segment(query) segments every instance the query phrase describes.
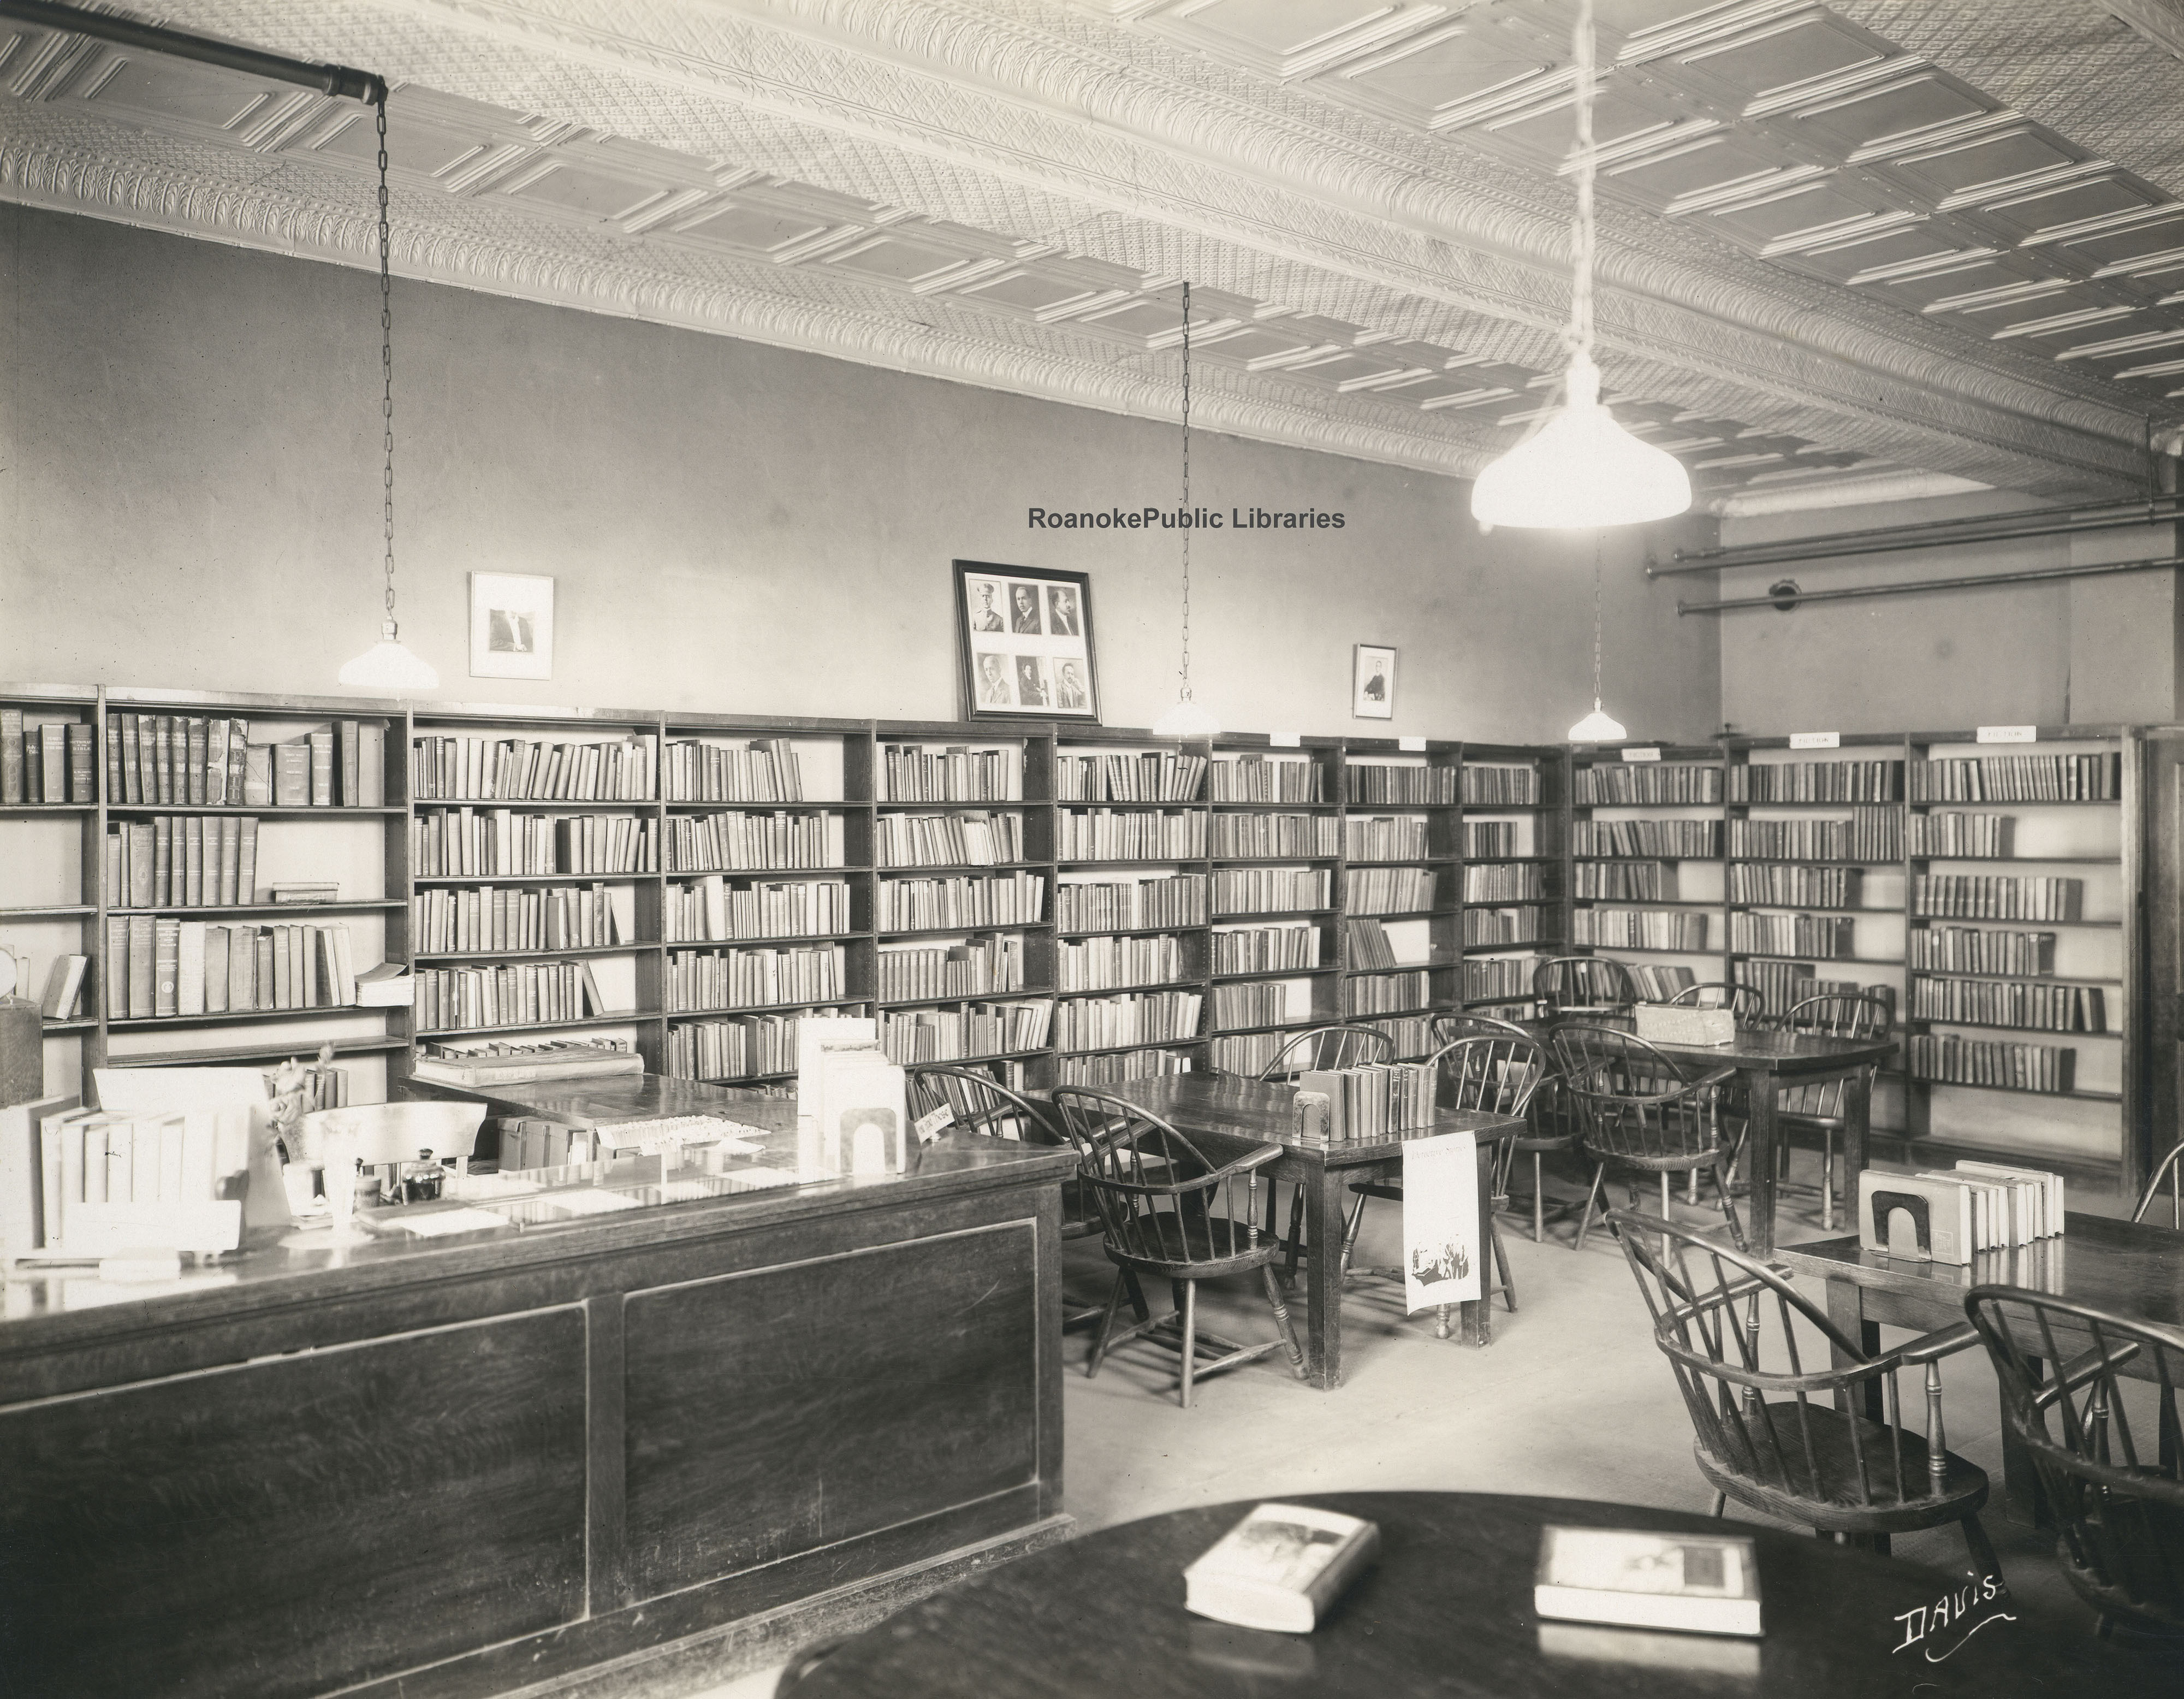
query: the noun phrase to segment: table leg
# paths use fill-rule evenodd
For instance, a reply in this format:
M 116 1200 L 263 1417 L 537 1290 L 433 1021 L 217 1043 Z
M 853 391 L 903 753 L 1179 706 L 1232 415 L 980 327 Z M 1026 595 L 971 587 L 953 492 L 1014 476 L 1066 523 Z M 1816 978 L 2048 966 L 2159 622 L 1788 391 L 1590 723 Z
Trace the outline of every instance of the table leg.
M 1869 1361 L 1880 1353 L 1880 1325 L 1864 1318 L 1862 1288 L 1850 1280 L 1830 1280 L 1827 1283 L 1828 1318 L 1840 1333 L 1856 1343 Z M 1865 1383 L 1863 1390 L 1864 1416 L 1875 1422 L 1886 1421 L 1882 1381 L 1877 1378 Z M 1851 1366 L 1856 1360 L 1830 1343 L 1831 1366 L 1841 1368 Z
M 1480 1348 L 1492 1343 L 1491 1294 L 1495 1272 L 1492 1248 L 1493 1217 L 1492 1178 L 1495 1146 L 1482 1141 L 1479 1146 L 1479 1219 L 1477 1234 L 1481 1299 L 1460 1305 L 1461 1339 L 1464 1344 Z
M 2002 1412 L 2002 1445 L 2004 1478 L 2005 1515 L 2012 1521 L 2039 1529 L 2053 1525 L 2053 1517 L 2031 1454 L 2013 1432 L 2005 1411 Z M 2036 1383 L 2045 1372 L 2041 1360 L 2029 1360 L 2026 1370 Z
M 1741 1070 L 1749 1114 L 1747 1159 L 1744 1171 L 1749 1186 L 1747 1217 L 1743 1224 L 1747 1246 L 1753 1256 L 1770 1258 L 1774 1249 L 1774 1217 L 1777 1193 L 1780 1132 L 1776 1081 L 1765 1068 Z
M 1869 1159 L 1870 1109 L 1874 1070 L 1860 1067 L 1846 1078 L 1842 1098 L 1844 1118 L 1842 1134 L 1842 1183 L 1848 1217 L 1855 1225 L 1858 1213 L 1858 1175 L 1866 1169 Z
M 1321 1165 L 1301 1182 L 1306 1210 L 1306 1236 L 1309 1251 L 1305 1268 L 1307 1303 L 1306 1381 L 1321 1390 L 1334 1389 L 1341 1382 L 1340 1318 L 1343 1283 L 1341 1249 L 1344 1230 L 1344 1171 Z

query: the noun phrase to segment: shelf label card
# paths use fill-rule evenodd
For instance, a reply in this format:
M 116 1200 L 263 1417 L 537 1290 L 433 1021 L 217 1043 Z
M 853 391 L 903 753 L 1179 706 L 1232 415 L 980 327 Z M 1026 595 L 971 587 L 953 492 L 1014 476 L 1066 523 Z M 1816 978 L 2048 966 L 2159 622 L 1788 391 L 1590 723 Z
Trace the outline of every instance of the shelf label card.
M 1976 741 L 1981 744 L 2031 744 L 2037 741 L 2037 727 L 2031 725 L 2015 726 L 1980 726 L 1976 730 Z
M 1268 746 L 1272 748 L 1293 749 L 1301 747 L 1301 734 L 1295 732 L 1270 732 L 1268 735 Z
M 1840 735 L 1836 732 L 1806 732 L 1790 735 L 1789 747 L 1793 750 L 1819 749 L 1833 749 L 1840 747 Z
M 1398 739 L 1399 748 L 1401 752 L 1423 753 L 1426 752 L 1427 740 L 1423 736 L 1402 736 Z
M 1662 750 L 1658 746 L 1645 747 L 1626 747 L 1621 751 L 1622 759 L 1626 763 L 1658 763 L 1662 758 Z
M 916 1120 L 914 1124 L 914 1132 L 921 1144 L 933 1143 L 953 1123 L 953 1110 L 947 1104 L 938 1106 Z

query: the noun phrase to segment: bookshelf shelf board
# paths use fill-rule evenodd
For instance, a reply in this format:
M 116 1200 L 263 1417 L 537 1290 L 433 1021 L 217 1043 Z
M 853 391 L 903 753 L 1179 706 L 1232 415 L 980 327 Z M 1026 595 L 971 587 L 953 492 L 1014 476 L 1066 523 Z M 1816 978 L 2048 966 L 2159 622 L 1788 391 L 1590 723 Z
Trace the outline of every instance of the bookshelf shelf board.
M 116 1067 L 137 1067 L 200 1065 L 211 1065 L 281 1059 L 321 1047 L 291 1044 L 283 1046 L 265 1045 L 130 1053 L 110 1054 L 103 1065 Z M 330 1040 L 337 1057 L 375 1054 L 390 1054 L 408 1050 L 410 1041 L 404 1037 Z
M 1214 800 L 1206 805 L 1216 812 L 1242 813 L 1334 813 L 1343 812 L 1346 805 L 1335 802 Z M 1425 812 L 1428 805 L 1417 805 L 1419 812 Z
M 1384 921 L 1435 918 L 1446 911 L 1427 908 L 1405 911 L 1380 911 L 1367 912 L 1350 910 L 1343 911 L 1343 919 L 1373 919 Z M 1503 904 L 1496 906 L 1519 906 L 1513 904 Z
M 1429 1003 L 1390 1009 L 1357 1011 L 1344 1014 L 1341 1018 L 1346 1023 L 1380 1019 L 1390 1019 L 1429 1014 L 1440 1012 L 1436 1005 Z
M 869 931 L 851 931 L 827 933 L 780 935 L 721 939 L 674 939 L 656 941 L 639 946 L 614 946 L 609 953 L 625 952 L 632 948 L 709 949 L 735 948 L 866 939 L 876 936 Z
M 1214 982 L 1245 982 L 1258 981 L 1275 981 L 1332 975 L 1342 970 L 1331 964 L 1308 967 L 1251 970 L 1238 972 L 1213 972 L 1209 978 Z
M 2036 1088 L 1995 1083 L 1934 1079 L 1924 1076 L 1908 1076 L 1908 1083 L 1924 1087 L 2008 1093 L 2013 1094 L 2120 1104 L 2122 1100 L 2121 1093 L 2073 1089 L 2067 1092 L 2046 1091 Z
M 660 1020 L 659 1011 L 633 1011 L 623 1013 L 555 1020 L 507 1024 L 489 1026 L 421 1029 L 413 1036 L 421 1040 L 432 1039 L 465 1040 L 519 1033 L 625 1026 Z
M 405 900 L 398 898 L 356 899 L 326 902 L 189 906 L 186 905 L 136 909 L 110 908 L 109 917 L 148 916 L 170 916 L 182 919 L 274 915 L 304 917 L 332 914 L 397 910 L 409 907 Z
M 1571 897 L 1572 903 L 1583 905 L 1646 909 L 1694 909 L 1713 912 L 1724 907 L 1720 902 L 1644 897 Z M 1486 908 L 1524 905 L 1485 903 L 1481 904 L 1465 904 L 1467 908 L 1477 907 Z
M 1914 966 L 1908 970 L 1916 977 L 1942 979 L 1965 979 L 2083 987 L 2114 987 L 2121 986 L 2124 982 L 2119 978 L 2070 978 L 2054 975 L 1933 969 Z
M 2104 856 L 2030 856 L 2023 855 L 1994 856 L 1931 853 L 1906 857 L 1908 860 L 1922 863 L 1936 862 L 2010 865 L 2069 865 L 2115 866 L 2119 861 L 2120 853 Z
M 1905 916 L 1910 921 L 1937 921 L 2012 931 L 2040 931 L 2059 927 L 2089 929 L 2114 929 L 2122 926 L 2120 919 L 2064 919 L 2009 918 L 1990 916 L 1930 914 L 1910 910 Z
M 1022 871 L 1045 872 L 1052 864 L 1037 860 L 980 863 L 889 864 L 812 869 L 738 869 L 741 872 L 810 872 L 872 871 L 880 875 L 930 876 L 974 875 Z M 1131 865 L 1175 865 L 1172 863 L 1128 863 Z M 1063 863 L 1065 868 L 1086 864 Z M 730 869 L 709 869 L 725 872 Z
M 1290 1020 L 1274 1023 L 1243 1026 L 1217 1026 L 1209 1036 L 1216 1037 L 1290 1031 L 1312 1026 L 1317 1018 L 1308 1013 Z
M 71 816 L 95 813 L 97 805 L 91 802 L 52 803 L 26 803 L 0 804 L 0 817 Z
M 1209 805 L 1203 798 L 1177 801 L 1117 800 L 1090 800 L 1078 798 L 1055 798 L 1050 804 L 1055 808 L 1092 811 L 1171 812 L 1183 810 L 1205 810 Z M 1296 812 L 1305 812 L 1306 805 L 1295 805 Z M 1263 805 L 1271 809 L 1276 805 Z
M 1907 1014 L 1902 1018 L 1905 1026 L 2017 1033 L 2040 1041 L 2096 1039 L 2120 1041 L 2125 1035 L 2116 1030 L 2063 1030 L 2008 1024 L 1952 1020 L 1927 1015 Z
M 1685 958 L 1713 957 L 1720 953 L 1713 947 L 1697 948 L 1658 948 L 1616 945 L 1588 944 L 1576 947 L 1600 954 L 1618 955 L 1648 955 Z
M 96 914 L 97 908 L 90 904 L 62 905 L 0 908 L 0 924 L 20 921 L 88 917 Z
M 1232 922 L 1246 922 L 1272 919 L 1327 917 L 1336 915 L 1340 912 L 1331 908 L 1216 912 L 1212 922 L 1201 924 L 1223 925 Z
M 1563 858 L 1553 855 L 1531 855 L 1528 856 L 1479 856 L 1460 858 L 1466 863 L 1471 865 L 1483 865 L 1553 864 L 1560 862 Z M 1646 858 L 1631 859 L 1671 859 L 1674 858 Z M 1575 858 L 1579 859 L 1608 859 L 1595 858 Z
M 1810 914 L 1843 916 L 1870 915 L 1903 919 L 1903 911 L 1900 907 L 1841 907 L 1784 903 L 1761 902 L 1758 903 L 1736 903 L 1698 906 L 1724 907 L 1731 912 Z
M 1835 866 L 1855 868 L 1894 868 L 1901 865 L 1901 858 L 1848 858 L 1777 857 L 1731 856 L 1726 858 L 1732 864 Z
M 1205 982 L 1195 976 L 1168 981 L 1145 982 L 1107 987 L 1066 990 L 1058 989 L 1022 995 L 1046 995 L 1074 999 L 1099 998 L 1127 994 L 1174 990 L 1195 990 Z
M 660 717 L 633 709 L 591 709 L 560 706 L 540 707 L 535 711 L 515 704 L 437 704 L 415 713 L 412 723 L 415 729 L 427 732 L 495 728 L 513 730 L 555 729 L 571 731 L 604 729 L 658 733 Z
M 468 952 L 415 952 L 413 958 L 417 963 L 511 962 L 540 959 L 558 959 L 638 954 L 662 948 L 659 940 L 601 946 L 538 949 Z
M 662 805 L 670 814 L 686 815 L 745 813 L 840 813 L 870 808 L 872 804 L 837 798 L 777 802 L 668 800 Z M 653 804 L 634 803 L 621 805 L 629 807 L 648 807 Z M 967 806 L 963 805 L 930 805 L 940 808 Z
M 415 810 L 446 809 L 494 810 L 535 813 L 594 813 L 620 811 L 650 811 L 659 808 L 656 799 L 604 798 L 588 800 L 510 798 L 419 798 L 412 805 Z M 371 813 L 382 811 L 365 809 L 292 808 L 282 812 L 298 815 L 323 815 L 344 813 Z M 406 809 L 393 808 L 383 812 L 404 813 Z M 246 808 L 238 812 L 267 812 Z M 167 812 L 147 808 L 144 812 Z
M 463 875 L 414 875 L 411 882 L 415 886 L 527 886 L 584 885 L 598 883 L 627 883 L 657 880 L 664 876 L 657 871 L 627 872 L 629 871 L 579 874 L 482 874 Z
M 799 1077 L 797 1071 L 792 1070 L 720 1076 L 700 1076 L 694 1082 L 703 1084 L 727 1086 L 749 1086 L 782 1082 L 795 1080 Z
M 1460 865 L 1462 860 L 1461 857 L 1448 855 L 1429 855 L 1429 856 L 1384 859 L 1351 858 L 1346 858 L 1346 865 L 1352 867 L 1412 867 L 1424 868 Z
M 96 1029 L 99 1023 L 96 1017 L 73 1017 L 66 1019 L 43 1019 L 42 1025 L 42 1035 L 48 1037 Z
M 1056 1047 L 1056 1053 L 1061 1056 L 1089 1056 L 1124 1053 L 1140 1049 L 1185 1048 L 1203 1045 L 1206 1041 L 1206 1034 L 1184 1038 L 1142 1039 L 1118 1044 L 1084 1048 Z
M 1548 803 L 1522 804 L 1507 803 L 1466 803 L 1452 805 L 1466 814 L 1487 817 L 1553 812 L 1557 805 Z M 1626 806 L 1645 806 L 1610 804 L 1591 805 L 1573 805 L 1580 808 Z
M 1206 858 L 1208 865 L 1216 868 L 1245 868 L 1269 865 L 1334 867 L 1343 859 L 1340 855 L 1285 855 L 1218 857 Z M 1374 865 L 1401 865 L 1405 863 L 1351 862 L 1351 866 Z
M 890 998 L 874 997 L 862 998 L 882 1009 L 896 1009 L 961 1006 L 971 1003 L 1019 1002 L 1048 999 L 1061 994 L 1048 987 L 1029 987 L 1017 990 L 960 993 L 924 998 Z M 1190 981 L 1173 982 L 1119 988 L 1125 991 L 1170 989 L 1190 986 Z M 1067 995 L 1104 995 L 1108 993 L 1071 993 Z
M 1975 809 L 1985 811 L 2003 808 L 2120 808 L 2120 798 L 1964 799 L 1923 798 L 1907 800 L 1906 806 L 1915 808 Z
M 107 1024 L 110 1031 L 167 1030 L 250 1022 L 288 1021 L 374 1015 L 379 1009 L 355 1004 L 335 1004 L 299 1008 L 225 1011 L 160 1016 L 110 1019 Z M 400 1014 L 407 1011 L 398 1008 L 392 1012 Z
M 1525 993 L 1514 996 L 1465 999 L 1460 1005 L 1463 1009 L 1514 1007 L 1535 1003 L 1539 1000 L 1533 994 Z
M 580 879 L 649 879 L 686 880 L 716 875 L 727 879 L 762 880 L 775 882 L 794 879 L 816 880 L 844 874 L 871 873 L 875 870 L 870 863 L 859 863 L 806 867 L 751 868 L 683 868 L 638 875 L 566 875 Z
M 1571 858 L 1575 863 L 1605 864 L 1645 864 L 1652 863 L 1691 861 L 1712 864 L 1724 860 L 1720 856 L 1689 857 L 1664 854 L 1654 856 L 1615 857 L 1574 855 Z M 1552 861 L 1557 858 L 1535 858 L 1532 859 Z
M 1872 1158 L 1925 1166 L 1938 1165 L 1937 1159 L 1985 1160 L 2007 1165 L 2035 1165 L 2062 1175 L 2070 1183 L 2112 1188 L 2116 1184 L 2120 1165 L 2115 1160 L 2074 1153 L 2027 1152 L 1933 1134 L 1909 1134 L 1901 1129 L 1875 1126 L 1869 1137 L 1869 1152 Z
M 1209 924 L 1206 920 L 1132 928 L 1056 928 L 1055 934 L 1058 938 L 1078 938 L 1103 936 L 1162 936 L 1176 933 L 1206 930 Z
M 1207 863 L 1205 857 L 1175 857 L 1166 858 L 1092 860 L 1060 859 L 1052 865 L 1070 871 L 1196 869 Z M 1037 870 L 1047 864 L 1034 863 L 1006 864 L 1004 869 L 1019 867 L 1030 870 Z M 1302 864 L 1309 858 L 1296 858 L 1290 864 Z
M 866 805 L 838 800 L 815 805 L 808 802 L 774 805 L 670 804 L 675 808 L 727 806 L 808 808 L 816 806 L 839 808 L 869 806 L 887 813 L 932 813 L 935 811 L 977 813 L 1011 811 L 1052 806 L 1047 800 L 1017 797 L 985 800 L 900 801 L 883 798 Z M 1155 805 L 1130 803 L 1111 806 L 1134 808 Z M 1171 804 L 1167 807 L 1185 807 L 1189 804 Z
M 1043 920 L 1034 920 L 914 929 L 881 929 L 872 932 L 817 935 L 844 938 L 872 936 L 883 942 L 939 938 L 960 938 L 989 933 L 1044 930 L 1048 923 Z M 1151 931 L 1169 931 L 1173 928 L 1156 928 Z
M 331 807 L 256 805 L 201 805 L 157 803 L 125 803 L 109 801 L 106 806 L 109 815 L 148 815 L 242 816 L 270 819 L 368 819 L 406 816 L 410 811 L 404 804 L 378 807 Z M 510 806 L 494 803 L 488 807 Z
M 1904 964 L 1902 958 L 1825 957 L 1809 953 L 1801 954 L 1732 952 L 1728 954 L 1730 960 L 1763 960 L 1811 962 L 1818 968 L 1836 965 L 1865 965 L 1901 967 Z M 1714 953 L 1711 952 L 1694 952 L 1686 953 Z

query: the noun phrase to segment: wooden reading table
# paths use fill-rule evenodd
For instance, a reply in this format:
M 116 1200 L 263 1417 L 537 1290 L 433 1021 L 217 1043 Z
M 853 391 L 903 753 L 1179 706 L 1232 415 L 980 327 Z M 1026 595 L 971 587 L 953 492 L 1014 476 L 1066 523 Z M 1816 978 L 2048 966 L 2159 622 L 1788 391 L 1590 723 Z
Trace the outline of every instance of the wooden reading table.
M 1299 1184 L 1303 1190 L 1306 1245 L 1306 1380 L 1323 1391 L 1341 1384 L 1341 1258 L 1346 1188 L 1350 1182 L 1400 1170 L 1403 1142 L 1442 1133 L 1468 1131 L 1479 1142 L 1479 1253 L 1482 1288 L 1491 1279 L 1491 1153 L 1497 1142 L 1523 1129 L 1521 1118 L 1440 1110 L 1430 1125 L 1372 1143 L 1342 1143 L 1323 1150 L 1297 1143 L 1296 1087 L 1211 1071 L 1141 1077 L 1094 1088 L 1157 1115 L 1187 1135 L 1211 1157 L 1225 1162 L 1266 1142 L 1284 1146 L 1284 1155 L 1260 1171 L 1262 1178 Z M 1485 1299 L 1460 1305 L 1464 1342 L 1476 1346 L 1491 1343 L 1490 1309 Z

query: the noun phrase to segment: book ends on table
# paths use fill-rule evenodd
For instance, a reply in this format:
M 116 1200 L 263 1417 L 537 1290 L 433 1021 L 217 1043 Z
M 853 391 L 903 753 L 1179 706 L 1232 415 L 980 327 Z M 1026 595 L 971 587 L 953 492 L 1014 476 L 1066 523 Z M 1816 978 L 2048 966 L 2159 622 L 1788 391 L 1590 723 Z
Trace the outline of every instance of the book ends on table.
M 1345 1589 L 1371 1562 L 1379 1546 L 1379 1529 L 1373 1523 L 1312 1506 L 1270 1502 L 1256 1506 L 1245 1518 L 1184 1570 L 1187 1608 L 1194 1613 L 1243 1627 L 1295 1634 L 1312 1632 Z
M 1747 1537 L 1667 1534 L 1550 1525 L 1543 1529 L 1534 1600 L 1538 1616 L 1546 1618 L 1728 1635 L 1756 1636 L 1762 1633 L 1761 1607 L 1754 1542 Z
M 1897 1259 L 1964 1266 L 1981 1251 L 2013 1249 L 2064 1232 L 2065 1204 L 2064 1177 L 2046 1171 L 1974 1161 L 1960 1161 L 1954 1169 L 1904 1175 L 1867 1169 L 1858 1176 L 1860 1248 Z

